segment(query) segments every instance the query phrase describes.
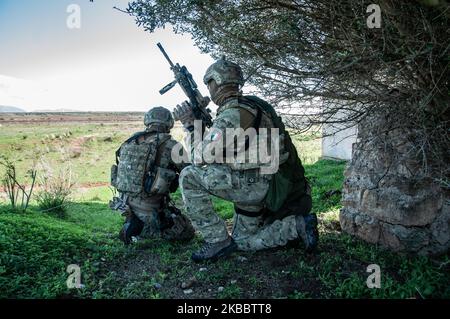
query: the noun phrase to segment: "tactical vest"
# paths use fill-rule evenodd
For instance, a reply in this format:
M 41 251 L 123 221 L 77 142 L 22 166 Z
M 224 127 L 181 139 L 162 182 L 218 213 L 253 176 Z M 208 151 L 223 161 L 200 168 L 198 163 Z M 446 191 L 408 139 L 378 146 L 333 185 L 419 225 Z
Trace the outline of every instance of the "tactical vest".
M 297 213 L 304 214 L 308 213 L 311 207 L 298 207 L 298 205 L 305 206 L 305 201 L 304 197 L 308 190 L 308 185 L 304 173 L 304 168 L 299 157 L 296 149 L 281 119 L 276 113 L 274 109 L 270 104 L 255 96 L 243 96 L 238 98 L 238 102 L 251 107 L 257 110 L 257 114 L 252 126 L 257 130 L 260 126 L 261 116 L 262 111 L 271 119 L 274 126 L 279 129 L 279 133 L 284 135 L 284 150 L 289 153 L 288 159 L 280 165 L 278 171 L 272 177 L 267 195 L 265 199 L 265 206 L 270 212 L 271 217 L 275 219 L 280 219 L 286 214 L 291 214 L 286 211 L 288 206 L 292 206 L 290 210 L 295 210 Z M 282 215 L 277 217 L 277 213 Z M 309 206 L 311 205 L 309 198 Z
M 156 177 L 160 174 L 160 170 L 155 163 L 162 145 L 172 137 L 165 133 L 157 133 L 141 132 L 134 135 L 122 144 L 120 148 L 116 151 L 116 164 L 118 165 L 113 165 L 111 176 L 112 176 L 112 184 L 119 192 L 134 196 L 144 193 L 150 194 L 154 191 L 153 186 L 154 186 Z M 138 139 L 143 136 L 146 139 L 139 143 Z M 114 172 L 114 166 L 116 171 Z

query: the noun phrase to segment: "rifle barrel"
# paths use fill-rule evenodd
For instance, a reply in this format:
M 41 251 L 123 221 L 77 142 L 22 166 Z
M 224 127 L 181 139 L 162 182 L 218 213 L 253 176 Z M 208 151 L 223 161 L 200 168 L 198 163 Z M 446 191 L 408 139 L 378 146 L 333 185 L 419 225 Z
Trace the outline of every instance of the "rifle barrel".
M 161 44 L 162 43 L 157 43 L 157 45 L 160 50 L 166 59 L 169 63 L 172 68 L 174 67 L 174 65 L 165 51 Z

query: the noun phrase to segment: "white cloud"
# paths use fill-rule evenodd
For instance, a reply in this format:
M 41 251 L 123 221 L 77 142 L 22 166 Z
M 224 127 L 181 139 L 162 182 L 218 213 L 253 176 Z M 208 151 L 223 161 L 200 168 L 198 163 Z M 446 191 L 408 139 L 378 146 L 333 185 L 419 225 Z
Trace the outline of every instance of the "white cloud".
M 78 56 L 73 54 L 58 55 L 56 60 L 36 63 L 25 80 L 3 75 L 0 79 L 0 105 L 8 105 L 20 107 L 30 111 L 58 109 L 71 109 L 83 111 L 146 111 L 150 106 L 159 105 L 171 108 L 186 99 L 181 89 L 176 87 L 162 96 L 158 92 L 162 87 L 173 80 L 173 75 L 169 65 L 155 44 L 161 42 L 174 63 L 184 64 L 193 75 L 202 93 L 207 95 L 207 90 L 201 81 L 206 68 L 214 61 L 207 55 L 201 54 L 189 37 L 174 34 L 171 29 L 160 30 L 152 34 L 145 33 L 137 28 L 134 41 L 122 43 L 118 40 L 114 50 L 110 47 L 93 51 L 90 55 L 84 52 Z
M 0 105 L 9 106 L 15 106 L 23 109 L 29 111 L 33 109 L 40 101 L 44 100 L 48 92 L 45 88 L 32 81 L 1 75 L 0 76 Z

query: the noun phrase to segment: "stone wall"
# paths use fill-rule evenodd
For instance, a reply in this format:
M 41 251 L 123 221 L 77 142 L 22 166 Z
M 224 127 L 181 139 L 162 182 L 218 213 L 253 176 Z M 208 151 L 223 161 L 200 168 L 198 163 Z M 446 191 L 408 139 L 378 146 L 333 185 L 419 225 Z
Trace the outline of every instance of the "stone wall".
M 423 254 L 435 254 L 448 251 L 450 244 L 450 210 L 448 189 L 444 189 L 427 174 L 426 170 L 411 154 L 411 134 L 394 130 L 377 138 L 372 132 L 376 131 L 377 121 L 372 119 L 371 122 L 362 123 L 359 127 L 357 142 L 353 144 L 352 158 L 345 172 L 345 178 L 343 190 L 343 208 L 340 214 L 340 221 L 342 229 L 346 232 L 361 238 L 371 243 L 377 243 L 396 251 L 405 251 Z

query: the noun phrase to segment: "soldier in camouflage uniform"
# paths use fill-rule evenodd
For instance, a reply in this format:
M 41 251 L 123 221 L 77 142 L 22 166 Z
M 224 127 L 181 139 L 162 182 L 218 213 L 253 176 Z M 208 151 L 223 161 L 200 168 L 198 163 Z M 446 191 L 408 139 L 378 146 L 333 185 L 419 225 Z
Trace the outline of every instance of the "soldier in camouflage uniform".
M 272 174 L 261 174 L 264 163 L 238 163 L 226 160 L 205 165 L 201 160 L 181 171 L 180 182 L 186 213 L 193 223 L 194 227 L 201 232 L 205 241 L 205 245 L 191 256 L 194 261 L 213 260 L 230 253 L 236 249 L 245 250 L 258 250 L 285 245 L 289 242 L 298 243 L 303 242 L 307 251 L 312 252 L 318 244 L 317 217 L 311 213 L 311 191 L 304 174 L 304 169 L 290 138 L 280 118 L 268 103 L 254 96 L 243 96 L 239 88 L 244 82 L 241 68 L 237 64 L 227 61 L 223 58 L 210 66 L 204 77 L 204 82 L 208 87 L 213 102 L 219 106 L 216 117 L 212 126 L 201 141 L 195 141 L 193 127 L 195 119 L 190 105 L 186 102 L 176 108 L 174 114 L 191 134 L 191 153 L 192 157 L 217 143 L 223 143 L 225 153 L 231 148 L 235 154 L 241 152 L 250 152 L 242 144 L 239 150 L 233 141 L 220 141 L 226 134 L 226 129 L 233 128 L 247 129 L 253 127 L 258 133 L 261 128 L 278 128 L 280 134 L 279 161 L 279 170 Z M 234 202 L 235 210 L 233 228 L 230 237 L 224 221 L 215 212 L 211 203 L 210 194 Z
M 169 193 L 177 190 L 179 173 L 187 164 L 181 163 L 175 163 L 171 158 L 172 149 L 179 143 L 171 138 L 170 131 L 174 124 L 173 118 L 170 111 L 162 107 L 154 107 L 145 114 L 144 122 L 146 130 L 135 134 L 122 144 L 116 153 L 116 165 L 112 165 L 111 180 L 112 185 L 119 191 L 120 197 L 115 197 L 110 204 L 113 209 L 119 210 L 127 217 L 119 236 L 125 244 L 130 244 L 132 236 L 139 236 L 145 238 L 154 238 L 162 236 L 162 238 L 188 240 L 194 236 L 194 230 L 188 219 L 174 206 L 170 204 Z

